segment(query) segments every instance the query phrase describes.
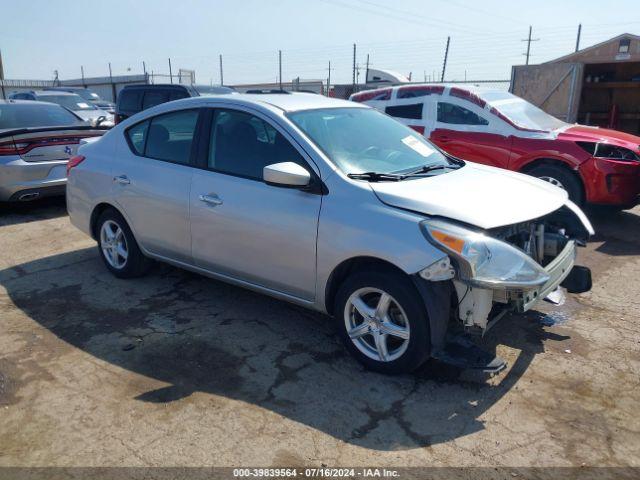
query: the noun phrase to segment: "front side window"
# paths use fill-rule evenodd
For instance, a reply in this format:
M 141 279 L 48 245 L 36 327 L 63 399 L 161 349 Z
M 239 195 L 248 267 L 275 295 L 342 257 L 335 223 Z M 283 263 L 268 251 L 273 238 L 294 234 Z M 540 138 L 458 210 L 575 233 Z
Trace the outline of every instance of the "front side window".
M 292 112 L 287 115 L 293 123 L 297 126 L 343 171 L 348 174 L 369 172 L 401 174 L 420 168 L 440 165 L 448 166 L 452 163 L 434 146 L 413 130 L 388 116 L 369 108 L 331 108 Z
M 485 119 L 471 111 L 461 106 L 445 102 L 439 102 L 437 106 L 437 121 L 441 123 L 461 125 L 487 125 L 490 123 Z
M 235 175 L 257 180 L 263 180 L 263 168 L 268 165 L 284 162 L 293 162 L 304 165 L 304 161 L 298 152 L 285 137 L 272 126 L 260 118 L 244 112 L 231 110 L 217 110 L 214 115 L 210 136 L 208 167 L 219 172 Z
M 399 118 L 410 119 L 422 119 L 423 103 L 419 103 L 417 104 L 397 105 L 393 106 L 389 106 L 385 108 L 385 113 L 391 116 Z
M 134 153 L 151 158 L 183 164 L 189 164 L 193 139 L 198 118 L 198 110 L 183 110 L 160 115 L 135 125 L 127 130 L 127 135 Z

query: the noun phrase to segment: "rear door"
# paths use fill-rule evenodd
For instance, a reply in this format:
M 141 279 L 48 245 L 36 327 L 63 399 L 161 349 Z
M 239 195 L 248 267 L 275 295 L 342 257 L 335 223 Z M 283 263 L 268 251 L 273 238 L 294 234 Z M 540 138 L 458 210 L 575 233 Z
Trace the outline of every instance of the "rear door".
M 161 114 L 129 127 L 125 132 L 128 144 L 121 144 L 120 149 L 113 162 L 113 195 L 129 222 L 138 240 L 145 249 L 157 255 L 186 263 L 191 263 L 191 242 L 189 226 L 189 200 L 195 144 L 194 140 L 200 113 L 200 109 L 183 109 Z
M 493 118 L 488 111 L 477 107 L 471 103 L 448 97 L 443 97 L 433 104 L 435 121 L 435 126 L 431 133 L 430 140 L 441 148 L 455 157 L 483 164 L 504 168 L 508 168 L 511 148 L 512 138 L 496 130 L 498 120 Z
M 238 109 L 218 109 L 211 112 L 210 126 L 206 130 L 205 151 L 201 152 L 200 168 L 193 174 L 190 215 L 194 263 L 198 266 L 211 271 L 310 301 L 315 294 L 315 278 L 317 225 L 321 202 L 321 195 L 292 188 L 283 188 L 263 183 L 263 166 L 281 162 L 297 162 L 316 176 L 318 171 L 303 151 L 294 144 L 286 132 L 258 114 Z

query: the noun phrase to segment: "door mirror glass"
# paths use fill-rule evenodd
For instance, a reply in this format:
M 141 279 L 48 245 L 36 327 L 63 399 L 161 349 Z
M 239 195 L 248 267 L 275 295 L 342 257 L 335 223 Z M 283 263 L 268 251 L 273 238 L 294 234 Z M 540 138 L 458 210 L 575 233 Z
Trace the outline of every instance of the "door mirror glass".
M 311 180 L 311 175 L 305 168 L 294 162 L 282 162 L 265 166 L 263 169 L 263 177 L 265 182 L 272 185 L 288 187 L 301 187 L 308 186 Z

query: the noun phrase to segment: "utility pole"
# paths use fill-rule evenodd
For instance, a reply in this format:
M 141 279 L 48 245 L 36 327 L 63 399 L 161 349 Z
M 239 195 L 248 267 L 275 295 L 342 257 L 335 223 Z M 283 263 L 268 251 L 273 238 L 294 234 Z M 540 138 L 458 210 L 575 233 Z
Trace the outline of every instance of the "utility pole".
M 82 84 L 84 88 L 86 88 L 84 72 L 83 66 L 81 64 L 81 72 Z
M 448 53 L 450 44 L 450 36 L 448 36 L 447 39 L 446 47 L 445 52 L 443 66 L 441 78 L 441 82 L 444 82 L 446 67 L 448 57 Z
M 520 40 L 527 42 L 526 60 L 526 65 L 529 65 L 531 41 L 532 42 L 541 40 L 539 38 L 535 39 L 532 39 L 532 26 L 530 26 L 529 29 L 529 34 L 527 39 Z
M 279 77 L 279 88 L 282 92 L 282 52 L 280 49 L 278 52 L 279 72 L 278 79 Z
M 331 69 L 332 71 L 331 65 L 331 61 L 329 61 L 328 64 L 328 69 L 327 88 L 327 96 L 329 96 L 331 81 Z
M 222 86 L 224 85 L 223 72 L 222 54 L 220 54 L 219 57 L 219 67 L 220 81 L 220 85 Z
M 172 70 L 171 60 L 172 59 L 168 58 L 169 71 L 170 81 L 171 85 L 173 83 Z
M 110 61 L 108 64 L 109 70 L 109 75 L 112 92 L 112 96 L 113 102 L 117 102 L 117 96 L 115 84 L 114 85 L 112 74 L 112 69 Z
M 2 98 L 5 99 L 6 97 L 5 93 L 4 80 L 4 74 L 1 50 L 0 52 L 0 85 L 2 93 Z
M 368 78 L 369 66 L 370 65 L 369 60 L 369 54 L 367 54 L 366 60 L 365 77 L 365 86 L 368 82 Z
M 357 91 L 356 90 L 356 45 L 354 42 L 353 47 L 353 57 L 352 78 L 352 82 L 353 92 Z
M 581 24 L 579 24 L 577 34 L 575 51 L 577 52 L 579 50 L 581 35 Z

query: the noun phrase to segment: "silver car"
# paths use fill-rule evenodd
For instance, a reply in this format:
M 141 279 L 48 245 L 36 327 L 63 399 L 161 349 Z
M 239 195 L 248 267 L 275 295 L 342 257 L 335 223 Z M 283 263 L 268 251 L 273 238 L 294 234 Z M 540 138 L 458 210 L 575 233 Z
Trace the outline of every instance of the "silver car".
M 80 142 L 102 135 L 104 131 L 91 126 L 70 111 L 55 104 L 40 102 L 13 100 L 0 100 L 0 202 L 27 201 L 54 195 L 63 195 L 66 183 L 66 169 L 69 158 L 75 155 Z
M 505 363 L 466 340 L 468 335 L 485 333 L 508 311 L 524 312 L 546 297 L 558 300 L 561 284 L 574 293 L 589 290 L 591 277 L 588 268 L 574 266 L 577 248 L 594 232 L 583 212 L 567 199 L 565 191 L 532 177 L 469 163 L 446 155 L 414 131 L 368 106 L 309 94 L 197 97 L 163 104 L 140 113 L 117 125 L 99 140 L 81 147 L 68 176 L 67 202 L 71 223 L 98 241 L 98 251 L 108 269 L 120 279 L 143 275 L 153 258 L 334 316 L 338 331 L 350 352 L 368 368 L 387 373 L 410 372 L 431 357 L 465 367 L 497 372 Z

